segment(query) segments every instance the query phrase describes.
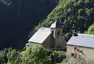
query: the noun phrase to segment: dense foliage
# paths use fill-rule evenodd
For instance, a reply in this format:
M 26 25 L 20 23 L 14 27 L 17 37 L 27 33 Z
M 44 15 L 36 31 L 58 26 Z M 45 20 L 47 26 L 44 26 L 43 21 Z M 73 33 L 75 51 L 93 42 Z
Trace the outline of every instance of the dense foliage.
M 21 51 L 17 51 L 16 49 L 8 48 L 10 49 L 5 49 L 0 51 L 0 64 L 53 64 L 54 61 L 52 55 L 53 56 L 57 57 L 55 58 L 57 59 L 55 61 L 60 62 L 63 60 L 57 60 L 58 59 L 62 58 L 60 57 L 65 57 L 65 53 L 62 51 L 57 51 L 59 52 L 55 51 L 53 52 L 50 50 L 46 49 L 40 45 L 37 45 L 33 47 L 31 46 L 29 46 L 25 48 Z
M 94 21 L 93 16 L 94 18 L 94 0 L 59 0 L 58 5 L 57 3 L 56 9 L 55 7 L 49 15 L 48 15 L 46 19 L 45 18 L 41 24 L 41 26 L 44 26 L 49 27 L 54 21 L 58 19 L 59 21 L 63 22 L 64 26 L 63 30 L 64 28 L 64 31 L 62 32 L 67 33 L 71 31 L 74 32 L 79 32 L 83 33 L 84 31 L 88 29 L 88 28 Z M 36 26 L 35 29 L 38 29 L 39 27 L 40 26 Z
M 35 29 L 36 31 L 39 27 L 43 26 L 48 27 L 56 20 L 57 20 L 61 21 L 64 25 L 63 30 L 64 36 L 65 34 L 65 39 L 68 40 L 71 34 L 71 33 L 68 32 L 78 32 L 85 33 L 83 32 L 90 34 L 94 34 L 94 23 L 93 25 L 94 19 L 93 20 L 94 14 L 94 0 L 59 0 L 58 4 L 57 4 L 56 8 L 54 8 L 50 14 L 43 20 L 42 20 L 43 22 L 38 25 L 40 26 L 36 26 Z M 31 47 L 32 46 L 26 47 L 21 51 L 17 51 L 16 49 L 8 48 L 10 49 L 5 49 L 0 51 L 0 64 L 52 64 L 52 63 L 54 60 L 58 62 L 63 61 L 59 58 L 65 57 L 65 56 L 64 52 L 59 52 L 55 51 L 53 52 L 44 48 L 43 47 L 38 45 L 39 46 Z M 59 63 L 62 64 L 68 64 L 65 62 L 61 62 L 63 63 Z M 41 10 L 41 9 L 38 8 L 38 10 L 42 11 Z M 53 59 L 54 56 L 57 59 Z M 39 16 L 40 18 L 40 15 Z
M 94 24 L 92 24 L 85 33 L 88 34 L 94 34 Z

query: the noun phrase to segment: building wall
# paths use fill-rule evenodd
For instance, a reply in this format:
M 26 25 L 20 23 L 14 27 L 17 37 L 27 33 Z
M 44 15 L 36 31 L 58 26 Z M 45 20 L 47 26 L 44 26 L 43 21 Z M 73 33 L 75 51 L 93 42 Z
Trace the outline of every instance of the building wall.
M 80 50 L 83 51 L 83 53 L 85 54 L 85 56 L 84 55 L 80 55 L 87 60 L 88 62 L 91 62 L 90 64 L 94 64 L 94 49 L 93 48 L 86 48 L 87 47 L 71 46 L 71 45 L 67 45 L 67 55 L 70 56 L 70 54 L 74 52 L 74 47 L 77 47 Z M 85 56 L 87 56 L 85 57 Z M 87 58 L 86 58 L 87 57 Z
M 55 32 L 56 32 L 55 28 L 51 28 L 53 38 L 54 37 L 55 39 Z
M 50 48 L 54 48 L 54 45 L 55 41 L 53 36 L 51 35 L 53 34 L 49 35 L 46 39 L 42 44 L 44 47 L 49 49 Z
M 65 49 L 66 45 L 66 43 L 62 35 L 62 28 L 56 28 L 55 37 L 55 48 L 59 48 L 59 47 L 63 49 Z
M 33 42 L 28 42 L 30 43 L 27 43 L 26 47 L 30 46 L 34 47 L 39 44 L 40 46 L 41 44 Z
M 59 36 L 61 35 L 57 36 L 57 38 L 55 40 L 55 48 L 59 48 L 64 49 L 66 48 L 66 43 L 64 39 L 63 40 L 63 36 Z

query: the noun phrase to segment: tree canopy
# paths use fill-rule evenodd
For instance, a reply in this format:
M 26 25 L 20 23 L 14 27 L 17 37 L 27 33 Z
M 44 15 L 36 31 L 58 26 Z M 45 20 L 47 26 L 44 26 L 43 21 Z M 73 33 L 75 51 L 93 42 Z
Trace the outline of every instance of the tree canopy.
M 52 55 L 53 56 L 54 56 L 53 53 L 55 53 L 55 57 L 57 58 L 56 61 L 59 62 L 63 61 L 58 58 L 65 57 L 65 53 L 62 51 L 53 51 L 53 52 L 50 50 L 46 49 L 42 46 L 41 45 L 37 45 L 35 46 L 30 46 L 26 47 L 22 50 L 17 51 L 16 49 L 12 49 L 12 48 L 5 49 L 0 51 L 0 64 L 54 64 L 51 62 L 54 62 L 53 59 Z
M 59 0 L 58 4 L 57 5 L 50 13 L 43 21 L 42 19 L 42 23 L 37 26 L 36 25 L 34 30 L 36 30 L 40 28 L 41 26 L 48 27 L 56 20 L 58 20 L 63 23 L 64 27 L 62 28 L 63 30 L 63 35 L 67 42 L 69 38 L 70 37 L 66 34 L 77 32 L 78 33 L 84 33 L 89 27 L 91 25 L 94 23 L 94 18 L 93 20 L 94 14 L 94 0 Z
M 85 33 L 88 34 L 94 34 L 94 24 L 92 24 Z
M 51 12 L 47 17 L 48 18 L 45 18 L 41 24 L 41 26 L 44 26 L 49 27 L 54 21 L 58 19 L 58 20 L 63 22 L 66 27 L 66 30 L 64 32 L 66 33 L 70 31 L 71 30 L 77 32 L 78 31 L 82 33 L 86 30 L 88 29 L 88 28 L 94 21 L 93 16 L 94 18 L 94 0 L 59 0 L 58 4 L 57 5 Z M 38 28 L 38 27 L 39 26 L 35 27 Z

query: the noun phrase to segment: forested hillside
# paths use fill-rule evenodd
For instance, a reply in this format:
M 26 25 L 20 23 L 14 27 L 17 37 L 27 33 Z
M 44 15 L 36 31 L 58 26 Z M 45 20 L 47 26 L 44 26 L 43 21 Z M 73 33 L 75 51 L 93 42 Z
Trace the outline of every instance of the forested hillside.
M 55 20 L 59 20 L 59 21 L 63 22 L 64 25 L 63 30 L 64 35 L 65 34 L 71 32 L 78 32 L 83 33 L 88 29 L 90 25 L 94 23 L 94 0 L 59 0 L 58 4 L 57 5 L 47 17 L 47 19 L 46 17 L 40 25 L 42 26 L 49 27 Z M 36 30 L 40 27 L 38 26 L 36 26 L 35 29 Z
M 46 18 L 45 16 L 45 20 L 44 18 L 39 25 L 35 26 L 34 30 L 38 30 L 38 28 L 42 26 L 47 27 L 48 27 L 56 20 L 58 20 L 63 23 L 64 27 L 62 28 L 63 30 L 63 36 L 65 36 L 65 38 L 68 42 L 68 38 L 70 37 L 70 33 L 74 33 L 77 32 L 81 33 L 94 34 L 94 23 L 93 25 L 94 21 L 94 0 L 59 0 L 58 4 L 57 5 L 50 13 Z M 59 58 L 63 56 L 64 57 L 65 57 L 65 53 L 60 51 L 59 52 L 55 51 L 48 50 L 44 48 L 43 47 L 38 45 L 39 46 L 33 47 L 30 46 L 26 48 L 25 46 L 23 50 L 18 51 L 14 49 L 8 48 L 10 49 L 5 49 L 0 51 L 0 64 L 5 64 L 3 63 L 12 64 L 53 64 L 52 62 L 54 61 L 53 57 L 56 56 L 57 60 L 56 58 L 56 60 L 58 63 L 62 61 L 63 60 L 57 59 Z M 68 64 L 64 62 L 63 62 L 60 64 Z

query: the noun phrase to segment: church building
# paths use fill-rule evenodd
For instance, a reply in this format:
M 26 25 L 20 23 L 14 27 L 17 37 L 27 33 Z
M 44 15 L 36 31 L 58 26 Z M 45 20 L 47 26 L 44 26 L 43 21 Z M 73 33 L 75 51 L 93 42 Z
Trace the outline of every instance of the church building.
M 66 45 L 66 43 L 64 39 L 63 40 L 62 31 L 62 23 L 61 25 L 60 21 L 55 21 L 49 28 L 43 27 L 42 27 L 29 39 L 27 44 L 25 45 L 28 46 L 30 45 L 33 46 L 37 44 L 39 44 L 45 47 L 45 48 L 52 49 L 50 48 L 59 49 L 65 49 Z

